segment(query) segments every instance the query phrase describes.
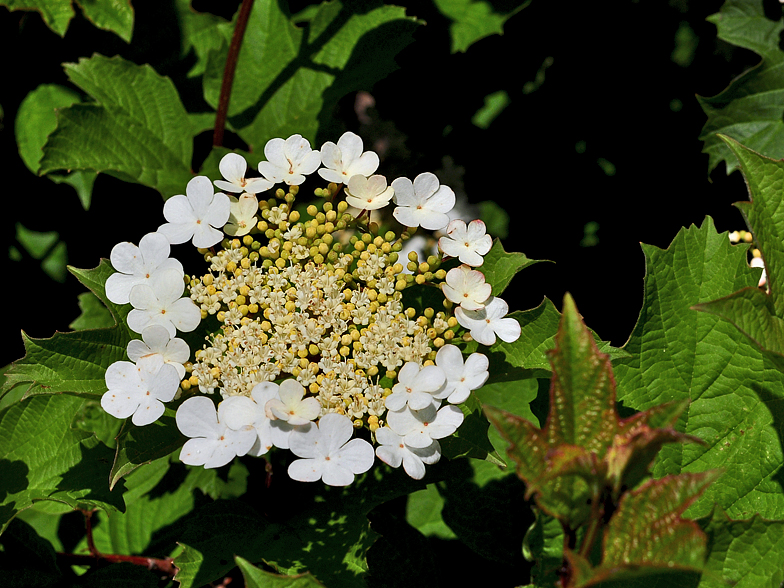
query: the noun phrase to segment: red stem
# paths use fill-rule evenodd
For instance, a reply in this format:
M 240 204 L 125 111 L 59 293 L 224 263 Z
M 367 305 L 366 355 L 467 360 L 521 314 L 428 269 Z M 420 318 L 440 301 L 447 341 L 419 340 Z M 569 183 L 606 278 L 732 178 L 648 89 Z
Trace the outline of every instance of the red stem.
M 222 146 L 224 133 L 234 76 L 240 50 L 254 0 L 243 0 L 239 10 L 236 24 L 229 48 L 223 77 L 215 123 L 213 139 L 213 146 Z
M 70 554 L 58 552 L 57 557 L 68 565 L 95 565 L 102 562 L 114 563 L 119 562 L 126 562 L 147 567 L 147 569 L 165 574 L 170 577 L 174 577 L 176 570 L 172 558 L 161 559 L 138 556 L 111 554 L 101 554 L 95 546 L 92 527 L 92 517 L 94 510 L 84 510 L 86 537 L 89 554 Z
M 102 562 L 111 563 L 126 562 L 143 566 L 150 570 L 172 577 L 176 574 L 176 568 L 173 563 L 173 558 L 168 558 L 162 559 L 137 556 L 110 554 L 71 554 L 59 552 L 56 554 L 58 559 L 67 565 L 96 565 Z

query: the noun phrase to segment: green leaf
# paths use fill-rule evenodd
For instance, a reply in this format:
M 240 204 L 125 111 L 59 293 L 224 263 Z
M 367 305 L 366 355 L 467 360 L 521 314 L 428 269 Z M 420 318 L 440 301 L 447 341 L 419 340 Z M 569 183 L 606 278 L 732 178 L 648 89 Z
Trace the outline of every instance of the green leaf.
M 127 490 L 124 495 L 126 509 L 124 513 L 98 514 L 98 524 L 94 530 L 94 541 L 99 552 L 147 555 L 170 553 L 176 548 L 176 541 L 179 537 L 182 521 L 210 493 L 216 498 L 230 494 L 229 482 L 225 482 L 220 478 L 228 469 L 230 481 L 233 476 L 244 482 L 248 472 L 241 462 L 235 461 L 231 466 L 220 470 L 186 466 L 178 462 L 172 463 L 169 455 L 136 470 L 125 478 L 125 483 Z M 87 547 L 85 539 L 79 547 Z M 214 492 L 221 485 L 221 491 Z
M 701 571 L 707 554 L 706 536 L 696 523 L 682 518 L 683 511 L 719 476 L 716 472 L 704 472 L 697 474 L 680 474 L 646 482 L 639 488 L 624 495 L 616 511 L 610 520 L 603 541 L 603 557 L 600 565 L 593 569 L 585 562 L 574 565 L 579 558 L 574 552 L 566 551 L 565 555 L 577 572 L 574 582 L 574 586 L 591 586 L 604 581 L 637 578 L 666 571 L 686 570 Z
M 176 0 L 175 5 L 179 21 L 181 37 L 181 52 L 184 57 L 191 51 L 195 52 L 196 62 L 188 72 L 187 77 L 194 77 L 204 74 L 208 56 L 211 51 L 220 49 L 222 45 L 227 42 L 218 26 L 226 23 L 225 19 L 209 13 L 196 12 L 191 6 L 191 0 Z
M 114 272 L 107 260 L 103 260 L 98 267 L 92 270 L 68 269 L 107 306 L 115 322 L 115 326 L 108 329 L 87 330 L 68 333 L 57 333 L 49 339 L 33 339 L 23 333 L 26 356 L 13 364 L 6 374 L 5 390 L 24 381 L 30 384 L 26 396 L 67 392 L 75 394 L 101 395 L 106 391 L 105 380 L 106 369 L 114 362 L 125 359 L 128 340 L 134 338 L 124 322 L 129 308 L 119 307 L 106 299 L 103 285 L 109 275 Z
M 725 137 L 727 144 L 739 160 L 749 191 L 751 202 L 736 203 L 754 234 L 757 246 L 762 250 L 766 268 L 768 292 L 753 286 L 742 289 L 722 299 L 699 305 L 698 309 L 715 314 L 729 321 L 761 348 L 784 372 L 784 247 L 784 213 L 781 209 L 781 183 L 784 179 L 784 162 L 766 158 Z
M 725 162 L 728 175 L 738 166 L 731 151 L 717 135 L 721 133 L 731 136 L 753 149 L 774 158 L 784 157 L 784 67 L 784 54 L 779 45 L 780 35 L 784 28 L 782 20 L 768 18 L 765 14 L 762 0 L 726 0 L 719 13 L 710 16 L 708 20 L 716 24 L 719 38 L 732 44 L 754 51 L 762 57 L 760 64 L 733 80 L 727 88 L 717 95 L 709 98 L 699 98 L 700 103 L 708 118 L 699 137 L 704 143 L 703 151 L 709 155 L 709 172 L 715 168 L 721 161 Z
M 27 95 L 20 105 L 15 121 L 15 134 L 21 158 L 31 172 L 38 174 L 43 153 L 43 148 L 50 134 L 57 128 L 57 111 L 80 102 L 79 94 L 63 86 L 52 84 L 42 84 Z M 84 170 L 65 174 L 48 174 L 49 178 L 56 183 L 67 183 L 75 189 L 84 209 L 89 208 L 96 173 Z
M 86 18 L 92 22 L 96 27 L 114 32 L 126 42 L 130 42 L 133 25 L 134 13 L 129 0 L 76 0 Z M 69 24 L 75 13 L 72 4 L 72 0 L 2 0 L 0 6 L 5 6 L 12 10 L 20 10 L 37 11 L 50 29 L 62 37 L 68 29 Z
M 110 476 L 110 487 L 112 488 L 123 478 L 138 468 L 168 455 L 177 449 L 182 447 L 187 439 L 180 432 L 173 417 L 165 415 L 152 424 L 140 427 L 126 421 L 124 429 L 120 433 L 117 438 L 116 454 L 112 465 Z
M 718 234 L 710 217 L 701 226 L 682 229 L 666 250 L 643 244 L 646 269 L 643 304 L 637 324 L 624 348 L 631 357 L 613 362 L 619 400 L 627 407 L 643 410 L 667 401 L 690 401 L 689 407 L 676 425 L 679 431 L 702 438 L 707 444 L 667 445 L 661 450 L 653 471 L 655 476 L 722 468 L 727 470 L 689 510 L 690 517 L 704 516 L 717 504 L 735 518 L 746 518 L 756 512 L 767 518 L 781 518 L 784 513 L 784 496 L 776 473 L 782 466 L 780 439 L 781 400 L 784 396 L 784 377 L 751 341 L 737 333 L 732 325 L 712 315 L 692 310 L 694 306 L 734 292 L 740 288 L 756 286 L 759 274 L 747 265 L 747 245 L 732 246 L 726 233 Z
M 406 511 L 406 521 L 425 536 L 434 536 L 443 539 L 453 539 L 457 536 L 445 523 L 442 516 L 442 511 L 444 504 L 444 500 L 435 484 L 431 483 L 424 489 L 413 493 L 408 496 Z
M 251 563 L 239 556 L 235 556 L 235 562 L 242 572 L 246 588 L 317 588 L 325 586 L 319 582 L 309 573 L 297 576 L 284 576 L 264 571 L 252 565 Z
M 479 217 L 486 225 L 487 229 L 487 233 L 501 239 L 507 238 L 509 233 L 509 215 L 504 208 L 493 201 L 483 201 L 478 203 L 479 213 Z
M 78 295 L 78 303 L 81 313 L 68 327 L 74 330 L 81 330 L 107 328 L 111 328 L 115 323 L 110 311 L 107 308 L 92 292 L 86 292 Z
M 471 119 L 472 124 L 482 129 L 487 129 L 496 117 L 508 106 L 510 99 L 506 91 L 500 90 L 485 96 L 483 107 L 479 109 Z M 500 211 L 504 210 L 492 201 L 486 201 L 479 204 L 480 208 L 480 217 L 484 220 L 485 216 L 481 210 L 482 205 L 493 204 Z M 500 238 L 506 238 L 507 234 L 494 231 L 488 228 L 488 232 Z
M 130 44 L 134 22 L 134 11 L 129 0 L 76 0 L 86 18 L 97 28 L 113 32 L 126 42 Z
M 509 343 L 499 340 L 492 346 L 483 350 L 490 360 L 490 373 L 489 384 L 498 382 L 517 381 L 528 378 L 550 377 L 550 364 L 545 353 L 554 347 L 554 338 L 557 331 L 561 315 L 550 300 L 546 298 L 538 307 L 525 311 L 514 311 L 507 316 L 517 320 L 521 326 L 521 335 L 516 341 Z M 604 342 L 593 332 L 595 342 L 602 353 L 607 353 L 613 361 L 629 355 L 626 351 L 612 347 L 609 343 Z
M 346 588 L 364 587 L 367 570 L 366 552 L 378 536 L 370 527 L 367 515 L 377 505 L 425 487 L 425 482 L 410 479 L 404 472 L 387 468 L 375 468 L 369 472 L 357 477 L 350 487 L 340 488 L 316 485 L 309 488 L 305 498 L 301 492 L 301 484 L 289 487 L 275 500 L 276 523 L 270 522 L 250 507 L 237 501 L 220 501 L 206 505 L 187 518 L 180 540 L 184 550 L 174 559 L 179 570 L 177 578 L 184 588 L 199 586 L 223 576 L 233 567 L 234 557 L 239 556 L 251 562 L 264 561 L 280 573 L 291 575 L 309 572 L 327 586 L 340 586 Z
M 16 10 L 37 11 L 41 16 L 43 20 L 49 28 L 60 36 L 64 36 L 69 24 L 75 13 L 71 0 L 3 0 L 0 5 L 5 6 L 12 11 Z
M 471 395 L 464 403 L 458 405 L 465 417 L 463 422 L 454 434 L 440 441 L 443 456 L 452 459 L 459 457 L 471 457 L 477 459 L 486 460 L 500 467 L 506 467 L 506 464 L 493 447 L 488 438 L 488 432 L 490 425 L 483 413 L 481 404 L 475 395 Z
M 16 239 L 20 246 L 33 258 L 40 261 L 42 270 L 52 279 L 57 282 L 64 282 L 66 278 L 67 252 L 66 244 L 59 240 L 59 234 L 53 231 L 45 232 L 33 231 L 25 227 L 20 223 L 16 223 Z
M 500 296 L 512 280 L 517 273 L 530 266 L 540 262 L 540 260 L 532 260 L 526 257 L 525 254 L 516 252 L 509 253 L 504 250 L 503 246 L 498 238 L 496 238 L 491 249 L 484 257 L 483 265 L 478 268 L 485 276 L 485 281 L 492 285 L 492 296 Z
M 544 427 L 540 429 L 527 419 L 486 404 L 484 412 L 509 445 L 507 453 L 515 463 L 518 476 L 527 483 L 527 496 L 534 495 L 540 508 L 561 521 L 567 529 L 577 530 L 591 515 L 592 504 L 604 504 L 606 500 L 616 501 L 622 489 L 632 487 L 642 478 L 654 456 L 664 443 L 694 440 L 671 429 L 671 425 L 686 405 L 665 406 L 621 420 L 615 407 L 616 391 L 608 354 L 599 353 L 593 334 L 584 325 L 569 294 L 564 297 L 564 309 L 556 337 L 556 348 L 547 352 L 552 368 L 549 411 Z
M 181 193 L 192 176 L 190 168 L 193 149 L 191 123 L 171 80 L 160 76 L 149 66 L 138 66 L 119 57 L 108 58 L 96 55 L 89 59 L 81 59 L 78 64 L 66 64 L 65 69 L 70 80 L 94 99 L 94 103 L 76 104 L 59 112 L 57 129 L 51 134 L 45 146 L 40 172 L 47 173 L 57 170 L 91 170 L 108 173 L 126 181 L 139 183 L 156 189 L 165 196 Z
M 73 90 L 56 84 L 42 84 L 28 94 L 21 103 L 14 124 L 15 134 L 20 156 L 27 167 L 33 173 L 37 174 L 39 169 L 45 143 L 49 134 L 54 131 L 57 125 L 56 111 L 60 109 L 66 108 L 80 101 L 80 95 Z
M 452 21 L 450 25 L 450 32 L 452 39 L 452 53 L 465 52 L 471 45 L 477 41 L 494 34 L 503 34 L 503 26 L 506 20 L 527 6 L 531 0 L 522 3 L 514 9 L 504 14 L 496 13 L 491 2 L 479 0 L 433 0 L 441 13 Z
M 784 520 L 768 521 L 757 515 L 748 520 L 737 521 L 729 519 L 720 509 L 714 512 L 704 529 L 708 537 L 709 552 L 700 584 L 700 588 L 722 588 L 726 586 L 735 586 L 739 588 L 759 586 L 780 586 L 784 580 L 784 571 L 778 563 L 784 559 Z
M 17 512 L 30 507 L 35 501 L 50 500 L 64 503 L 72 508 L 118 510 L 123 510 L 122 489 L 109 492 L 108 479 L 112 452 L 88 433 L 71 428 L 71 422 L 83 403 L 83 399 L 68 395 L 35 396 L 14 404 L 0 411 L 0 466 L 4 474 L 0 479 L 0 530 L 4 529 Z
M 258 152 L 270 138 L 300 134 L 314 143 L 318 130 L 330 120 L 334 108 L 340 98 L 352 91 L 369 88 L 398 68 L 393 56 L 411 42 L 416 20 L 405 16 L 404 8 L 383 5 L 358 14 L 338 1 L 323 2 L 305 29 L 296 27 L 275 0 L 256 0 L 250 16 L 236 70 L 236 80 L 253 80 L 253 83 L 235 83 L 232 90 L 229 113 L 230 121 L 244 141 Z M 220 50 L 211 52 L 204 76 L 205 100 L 216 108 L 228 49 L 227 42 Z M 234 24 L 220 28 L 228 42 Z

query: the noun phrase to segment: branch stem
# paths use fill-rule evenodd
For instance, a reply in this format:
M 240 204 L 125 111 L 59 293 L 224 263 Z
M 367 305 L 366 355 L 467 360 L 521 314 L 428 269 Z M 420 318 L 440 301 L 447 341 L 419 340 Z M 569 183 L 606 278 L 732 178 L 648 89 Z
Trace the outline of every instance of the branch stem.
M 234 76 L 241 46 L 254 0 L 243 0 L 238 13 L 236 25 L 233 33 L 228 52 L 222 82 L 213 135 L 213 146 L 222 146 L 224 133 Z

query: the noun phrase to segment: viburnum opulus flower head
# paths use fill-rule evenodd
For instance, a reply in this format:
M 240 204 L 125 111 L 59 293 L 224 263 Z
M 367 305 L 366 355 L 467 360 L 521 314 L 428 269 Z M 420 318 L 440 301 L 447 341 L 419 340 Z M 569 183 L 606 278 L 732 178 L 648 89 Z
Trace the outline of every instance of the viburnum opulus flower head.
M 376 172 L 380 160 L 351 132 L 315 152 L 301 135 L 269 140 L 258 168 L 262 178 L 248 178 L 246 159 L 232 153 L 223 157 L 215 186 L 232 194 L 215 193 L 211 180 L 200 175 L 187 183 L 186 194 L 172 197 L 164 205 L 165 225 L 136 245 L 120 243 L 111 254 L 116 273 L 106 282 L 107 294 L 115 304 L 130 304 L 126 325 L 141 336 L 127 345 L 128 361 L 117 361 L 108 368 L 102 407 L 118 418 L 131 418 L 135 424 L 149 424 L 163 413 L 163 403 L 180 398 L 175 424 L 188 437 L 179 458 L 190 466 L 219 467 L 241 456 L 261 456 L 272 450 L 289 450 L 294 454 L 287 471 L 294 480 L 344 486 L 372 467 L 375 459 L 419 479 L 441 456 L 440 440 L 454 433 L 463 421 L 463 412 L 455 405 L 466 401 L 489 377 L 487 356 L 479 353 L 463 354 L 464 344 L 472 338 L 485 346 L 519 337 L 520 326 L 477 269 L 491 242 L 481 221 L 447 223 L 455 194 L 430 172 L 392 182 Z M 170 246 L 189 243 L 202 254 L 205 266 L 185 272 L 181 263 L 170 257 Z M 436 249 L 436 235 L 419 232 L 425 244 L 420 252 L 404 253 L 414 231 L 379 227 L 400 227 L 392 218 L 405 226 L 448 231 Z M 193 353 L 177 332 L 203 338 Z M 441 267 L 444 256 L 456 257 L 464 264 L 447 271 Z M 325 187 L 300 191 L 300 184 L 328 180 Z M 306 192 L 316 196 L 315 203 L 299 203 Z M 429 292 L 423 297 L 405 292 L 414 287 Z M 418 300 L 439 300 L 427 307 Z

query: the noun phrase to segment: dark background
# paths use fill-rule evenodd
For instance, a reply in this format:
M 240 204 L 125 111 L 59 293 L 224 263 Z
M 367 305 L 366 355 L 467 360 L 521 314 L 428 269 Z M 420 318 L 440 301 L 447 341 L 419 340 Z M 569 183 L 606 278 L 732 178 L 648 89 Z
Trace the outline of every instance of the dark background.
M 363 125 L 356 117 L 353 94 L 342 101 L 334 116 L 371 142 L 381 139 L 390 147 L 379 171 L 390 177 L 433 171 L 473 203 L 493 199 L 507 210 L 512 220 L 505 247 L 555 264 L 537 264 L 518 275 L 505 295 L 512 309 L 534 308 L 546 295 L 560 307 L 564 292 L 571 291 L 588 325 L 618 347 L 626 341 L 635 323 L 642 300 L 644 261 L 639 242 L 666 247 L 680 228 L 713 216 L 719 231 L 743 228 L 741 216 L 730 204 L 747 196 L 740 173 L 726 177 L 723 164 L 709 177 L 698 137 L 705 119 L 695 95 L 713 96 L 760 58 L 717 40 L 715 27 L 704 19 L 721 8 L 722 1 L 654 0 L 578 3 L 537 0 L 508 20 L 503 34 L 478 41 L 465 53 L 451 54 L 447 22 L 429 0 L 397 2 L 428 24 L 415 32 L 416 41 L 399 56 L 400 69 L 370 89 L 376 105 L 366 112 L 372 121 Z M 176 82 L 190 111 L 205 111 L 198 82 L 185 77 L 193 59 L 182 64 L 174 10 L 170 2 L 135 2 L 136 20 L 132 44 L 92 27 L 78 12 L 64 39 L 51 32 L 36 14 L 0 10 L 1 63 L 0 104 L 5 112 L 0 137 L 5 185 L 1 223 L 6 327 L 0 367 L 24 354 L 19 330 L 40 338 L 65 329 L 79 314 L 76 296 L 85 289 L 69 274 L 64 284 L 51 280 L 32 257 L 12 262 L 6 254 L 14 244 L 16 222 L 36 231 L 57 231 L 68 248 L 68 264 L 84 268 L 95 267 L 118 241 L 135 241 L 162 223 L 160 194 L 101 174 L 96 181 L 91 209 L 84 212 L 72 188 L 31 175 L 18 156 L 13 131 L 16 110 L 26 94 L 42 83 L 68 84 L 59 64 L 99 52 L 149 64 Z M 511 102 L 486 130 L 470 123 L 486 95 L 504 89 Z M 238 1 L 193 1 L 194 9 L 232 16 Z M 589 247 L 585 240 L 587 223 L 598 223 L 597 241 Z M 200 136 L 195 157 L 204 157 L 211 137 Z M 291 2 L 292 13 L 309 3 Z M 533 84 L 540 69 L 544 74 L 542 85 Z M 508 7 L 501 2 L 492 2 L 500 13 Z

